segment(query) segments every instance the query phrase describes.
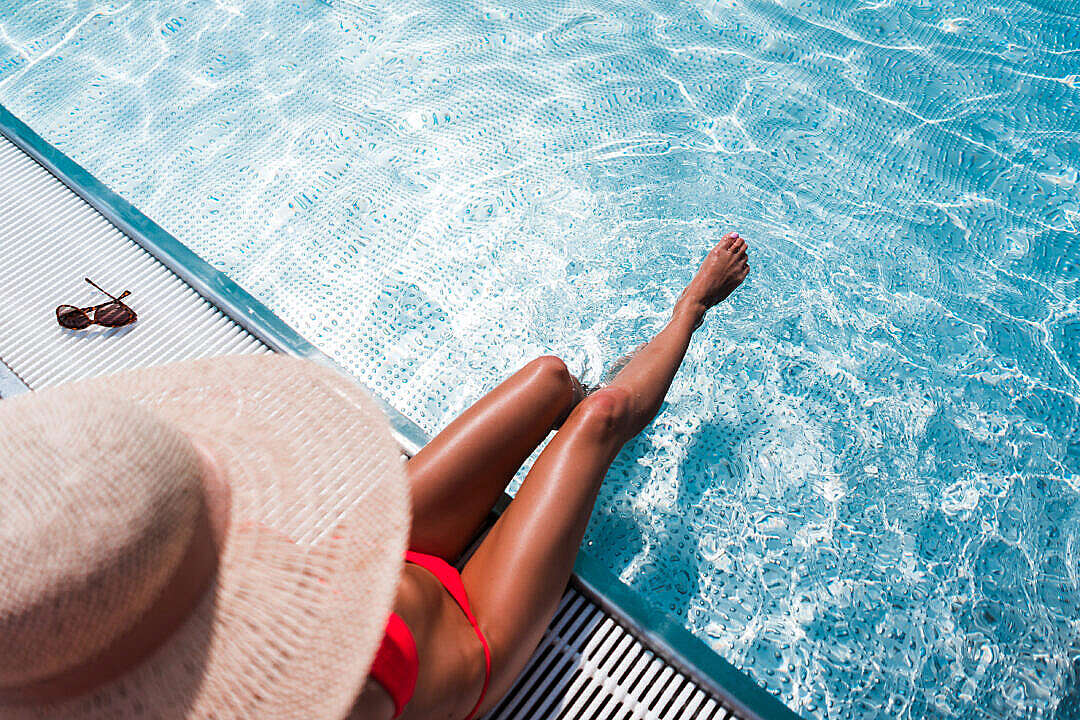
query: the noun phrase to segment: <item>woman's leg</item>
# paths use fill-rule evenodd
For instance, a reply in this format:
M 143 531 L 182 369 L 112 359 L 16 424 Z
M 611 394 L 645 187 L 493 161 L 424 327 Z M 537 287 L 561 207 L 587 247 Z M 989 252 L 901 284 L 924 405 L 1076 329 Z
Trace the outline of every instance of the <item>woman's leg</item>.
M 580 385 L 559 358 L 546 356 L 532 361 L 469 408 L 419 451 L 406 465 L 412 492 L 413 514 L 410 548 L 453 561 L 471 542 L 507 484 L 525 460 L 547 436 L 555 425 L 563 421 L 583 395 Z
M 610 384 L 578 405 L 532 467 L 520 490 L 466 565 L 462 575 L 475 614 L 491 646 L 493 657 L 491 685 L 482 710 L 489 710 L 511 686 L 539 642 L 564 591 L 601 482 L 622 446 L 653 419 L 685 354 L 692 335 L 709 307 L 727 297 L 748 273 L 745 244 L 736 234 L 726 236 L 707 258 L 677 304 L 671 321 L 654 339 L 641 348 Z

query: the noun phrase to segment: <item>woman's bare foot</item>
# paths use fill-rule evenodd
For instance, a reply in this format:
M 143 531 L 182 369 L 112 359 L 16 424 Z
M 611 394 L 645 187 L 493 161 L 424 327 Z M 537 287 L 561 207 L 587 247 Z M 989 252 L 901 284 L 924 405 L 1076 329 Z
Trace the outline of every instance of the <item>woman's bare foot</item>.
M 726 298 L 743 282 L 749 271 L 746 241 L 736 232 L 726 234 L 717 245 L 708 253 L 695 276 L 683 292 L 676 304 L 675 313 L 686 312 L 692 313 L 696 319 L 695 326 L 700 325 L 706 311 Z

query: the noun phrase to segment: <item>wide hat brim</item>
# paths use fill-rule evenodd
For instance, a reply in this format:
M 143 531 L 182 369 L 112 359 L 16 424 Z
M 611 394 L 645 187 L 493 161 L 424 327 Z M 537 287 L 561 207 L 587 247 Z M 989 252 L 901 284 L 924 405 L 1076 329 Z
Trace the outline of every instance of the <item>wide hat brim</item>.
M 42 391 L 87 394 L 132 400 L 175 426 L 216 458 L 232 491 L 229 529 L 215 580 L 190 617 L 151 655 L 113 681 L 76 698 L 55 704 L 0 708 L 3 717 L 124 718 L 342 718 L 348 713 L 362 686 L 383 633 L 400 575 L 409 527 L 409 500 L 402 459 L 385 415 L 357 384 L 331 369 L 280 354 L 211 358 L 121 373 Z

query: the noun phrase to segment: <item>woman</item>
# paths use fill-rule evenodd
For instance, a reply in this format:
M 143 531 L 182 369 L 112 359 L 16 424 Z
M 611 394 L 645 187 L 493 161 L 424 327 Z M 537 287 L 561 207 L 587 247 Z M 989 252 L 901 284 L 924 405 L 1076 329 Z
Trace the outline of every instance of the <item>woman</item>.
M 488 711 L 505 695 L 538 644 L 566 587 L 601 482 L 620 448 L 650 423 L 657 413 L 694 333 L 708 309 L 726 298 L 748 275 L 747 246 L 738 233 L 730 233 L 710 252 L 676 304 L 669 324 L 640 349 L 608 385 L 587 396 L 559 358 L 542 356 L 527 365 L 458 417 L 406 464 L 414 511 L 409 546 L 413 551 L 406 562 L 383 643 L 352 715 L 361 720 L 472 718 Z M 455 561 L 471 543 L 492 507 L 523 462 L 555 427 L 559 430 L 532 467 L 512 502 L 465 564 L 459 578 L 442 560 Z

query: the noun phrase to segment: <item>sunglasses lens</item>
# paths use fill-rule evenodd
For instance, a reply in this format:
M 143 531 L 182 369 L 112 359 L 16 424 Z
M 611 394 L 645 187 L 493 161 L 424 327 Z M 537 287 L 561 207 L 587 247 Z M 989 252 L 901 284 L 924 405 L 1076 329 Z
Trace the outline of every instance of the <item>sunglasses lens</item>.
M 91 320 L 84 311 L 74 306 L 59 306 L 56 311 L 58 323 L 65 328 L 74 329 L 82 329 L 87 327 L 91 324 Z
M 94 318 L 95 322 L 101 325 L 109 327 L 117 327 L 129 324 L 136 319 L 135 313 L 129 308 L 124 305 L 117 303 L 110 303 L 97 309 Z

